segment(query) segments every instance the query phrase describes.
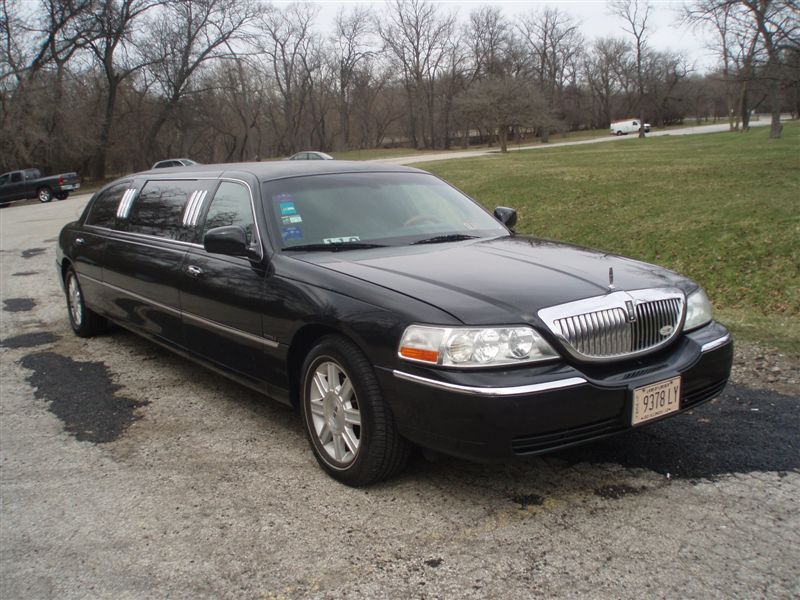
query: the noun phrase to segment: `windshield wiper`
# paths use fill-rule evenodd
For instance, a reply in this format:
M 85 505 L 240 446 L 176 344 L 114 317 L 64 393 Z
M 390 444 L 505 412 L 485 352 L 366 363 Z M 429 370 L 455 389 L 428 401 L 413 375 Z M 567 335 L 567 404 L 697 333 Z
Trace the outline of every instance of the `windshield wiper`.
M 442 243 L 456 241 L 460 241 L 479 238 L 477 237 L 479 236 L 459 233 L 457 234 L 451 234 L 441 235 L 413 242 L 412 245 Z
M 334 252 L 343 250 L 366 249 L 384 247 L 386 245 L 360 242 L 337 242 L 335 243 L 315 243 L 291 246 L 284 248 L 285 251 L 332 251 Z

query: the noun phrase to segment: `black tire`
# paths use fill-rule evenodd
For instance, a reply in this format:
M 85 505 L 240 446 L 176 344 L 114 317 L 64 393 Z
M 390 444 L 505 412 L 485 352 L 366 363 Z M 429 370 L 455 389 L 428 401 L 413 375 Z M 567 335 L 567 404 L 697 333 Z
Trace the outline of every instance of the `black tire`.
M 301 372 L 301 412 L 306 431 L 315 457 L 322 468 L 335 479 L 350 486 L 364 486 L 386 479 L 401 472 L 408 463 L 411 445 L 398 433 L 391 410 L 383 398 L 370 361 L 352 342 L 340 336 L 332 335 L 322 338 L 306 357 Z M 350 411 L 355 409 L 360 415 L 358 425 L 351 425 L 351 430 L 357 435 L 358 445 L 355 452 L 351 452 L 349 446 L 345 449 L 353 455 L 348 461 L 338 461 L 325 446 L 317 429 L 320 422 L 335 422 L 328 427 L 334 427 L 337 416 L 346 412 L 336 413 L 336 407 L 328 418 L 312 411 L 312 386 L 316 386 L 314 376 L 317 369 L 326 367 L 331 364 L 336 365 L 341 371 L 338 382 L 350 380 L 353 392 Z M 314 401 L 317 411 L 326 404 Z
M 37 190 L 37 197 L 41 203 L 46 203 L 51 201 L 53 196 L 52 190 L 48 187 L 42 187 Z
M 107 327 L 107 320 L 90 309 L 85 305 L 81 288 L 74 269 L 70 266 L 67 270 L 64 278 L 68 315 L 72 329 L 79 337 L 92 337 L 104 331 Z M 75 291 L 71 286 L 75 285 Z
M 616 132 L 616 136 L 622 136 L 623 134 L 623 132 L 619 130 Z
M 57 200 L 64 200 L 68 198 L 70 192 L 66 192 L 62 191 L 63 192 L 56 192 L 55 196 Z

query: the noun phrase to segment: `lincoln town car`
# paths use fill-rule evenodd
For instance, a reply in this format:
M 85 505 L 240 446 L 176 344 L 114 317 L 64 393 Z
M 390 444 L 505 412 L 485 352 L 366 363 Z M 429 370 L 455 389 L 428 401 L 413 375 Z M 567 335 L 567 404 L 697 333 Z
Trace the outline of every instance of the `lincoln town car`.
M 438 177 L 415 168 L 346 161 L 289 161 L 157 169 L 121 178 L 95 193 L 80 217 L 61 230 L 56 269 L 65 292 L 69 321 L 76 334 L 85 338 L 103 332 L 113 322 L 299 411 L 315 458 L 329 475 L 348 485 L 366 485 L 390 477 L 404 468 L 413 447 L 480 461 L 501 461 L 549 452 L 641 427 L 693 408 L 721 394 L 731 371 L 733 344 L 728 330 L 713 319 L 709 300 L 697 283 L 670 270 L 616 255 L 515 233 L 516 211 L 500 206 L 491 213 Z

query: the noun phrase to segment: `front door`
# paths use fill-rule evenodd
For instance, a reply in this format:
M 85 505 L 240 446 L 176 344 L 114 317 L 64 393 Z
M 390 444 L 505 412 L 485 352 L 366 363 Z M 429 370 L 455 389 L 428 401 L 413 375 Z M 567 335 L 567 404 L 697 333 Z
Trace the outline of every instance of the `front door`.
M 205 359 L 234 372 L 255 384 L 269 379 L 269 374 L 265 372 L 265 353 L 274 345 L 262 335 L 263 300 L 267 279 L 265 269 L 245 258 L 211 254 L 201 247 L 193 246 L 187 255 L 181 276 L 181 304 L 183 308 L 184 330 L 187 347 Z M 238 225 L 244 228 L 250 243 L 259 243 L 249 188 L 240 182 L 222 181 L 205 213 L 205 219 L 199 219 L 198 238 L 201 243 L 204 233 L 213 228 L 228 225 Z

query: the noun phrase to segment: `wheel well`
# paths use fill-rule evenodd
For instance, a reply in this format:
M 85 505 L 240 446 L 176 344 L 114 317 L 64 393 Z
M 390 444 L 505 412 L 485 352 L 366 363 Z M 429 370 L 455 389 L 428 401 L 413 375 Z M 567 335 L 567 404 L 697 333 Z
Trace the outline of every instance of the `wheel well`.
M 302 327 L 295 335 L 291 343 L 288 354 L 288 370 L 290 390 L 290 399 L 293 406 L 295 407 L 299 406 L 301 368 L 306 356 L 315 343 L 324 336 L 333 334 L 347 337 L 341 332 L 329 326 L 315 324 Z
M 62 261 L 61 267 L 61 271 L 62 281 L 66 281 L 66 275 L 67 271 L 71 265 L 70 259 L 64 258 Z

